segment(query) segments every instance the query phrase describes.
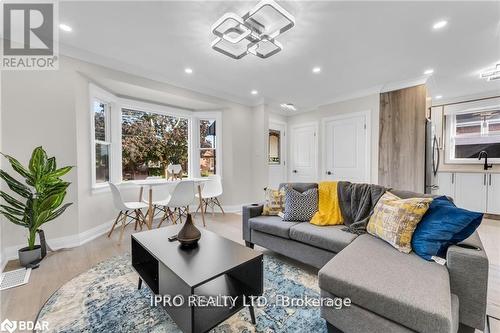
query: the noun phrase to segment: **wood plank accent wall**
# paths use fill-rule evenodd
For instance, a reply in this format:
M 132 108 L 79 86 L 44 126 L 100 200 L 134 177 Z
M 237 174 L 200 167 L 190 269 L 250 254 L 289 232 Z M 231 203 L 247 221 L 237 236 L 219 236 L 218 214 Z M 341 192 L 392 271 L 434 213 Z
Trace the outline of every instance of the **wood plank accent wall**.
M 380 94 L 379 171 L 379 184 L 397 189 L 424 193 L 425 181 L 425 149 L 426 107 L 427 90 L 425 84 Z

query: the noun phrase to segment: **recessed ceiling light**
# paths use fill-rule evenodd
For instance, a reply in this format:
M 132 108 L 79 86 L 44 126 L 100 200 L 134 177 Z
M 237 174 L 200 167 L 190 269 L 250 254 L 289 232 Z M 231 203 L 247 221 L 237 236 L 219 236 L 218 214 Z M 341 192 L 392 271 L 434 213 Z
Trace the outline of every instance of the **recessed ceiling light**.
M 435 99 L 440 99 L 444 96 L 440 95 L 437 95 L 436 94 Z
M 291 111 L 295 111 L 297 110 L 294 104 L 290 103 L 284 103 L 279 105 L 284 109 Z
M 434 73 L 434 70 L 432 69 L 428 69 L 424 71 L 424 75 L 430 75 Z
M 257 95 L 258 93 L 258 91 L 256 90 L 252 90 L 251 93 L 253 95 Z
M 314 67 L 312 70 L 313 73 L 320 73 L 321 72 L 321 68 L 319 67 Z
M 59 24 L 59 28 L 64 31 L 69 32 L 73 31 L 72 30 L 72 27 L 68 26 L 70 25 L 62 24 L 63 23 Z
M 443 20 L 439 21 L 435 23 L 434 22 L 433 29 L 437 30 L 442 28 L 446 26 L 448 22 L 446 20 Z
M 194 71 L 190 68 L 185 68 L 185 73 L 190 74 L 194 73 L 192 72 Z

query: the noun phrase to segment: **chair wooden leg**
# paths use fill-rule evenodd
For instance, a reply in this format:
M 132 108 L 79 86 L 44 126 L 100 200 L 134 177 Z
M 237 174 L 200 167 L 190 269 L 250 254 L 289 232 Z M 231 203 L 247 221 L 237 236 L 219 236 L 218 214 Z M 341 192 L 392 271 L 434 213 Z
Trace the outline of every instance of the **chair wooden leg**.
M 159 223 L 157 228 L 160 228 L 162 224 L 165 220 L 169 218 L 169 210 L 170 209 L 166 208 L 162 217 Z
M 216 216 L 215 215 L 215 205 L 214 198 L 210 198 L 212 213 L 212 217 Z
M 112 227 L 107 236 L 109 239 L 111 235 L 122 214 L 122 211 L 120 211 L 112 226 Z
M 120 232 L 119 242 L 117 243 L 121 244 L 123 237 L 124 232 L 127 220 L 127 217 L 128 211 L 126 211 L 122 219 L 122 226 Z
M 219 201 L 217 197 L 215 199 L 216 203 L 219 207 L 222 213 L 222 214 L 226 214 L 225 213 L 222 206 Z
M 143 213 L 142 210 L 139 209 L 139 213 L 141 220 L 139 221 L 139 225 L 141 232 L 143 228 L 143 226 L 146 222 L 146 218 Z
M 139 217 L 138 210 L 133 211 L 135 212 L 135 217 L 136 215 L 134 226 L 134 231 L 137 231 L 137 229 L 139 222 Z

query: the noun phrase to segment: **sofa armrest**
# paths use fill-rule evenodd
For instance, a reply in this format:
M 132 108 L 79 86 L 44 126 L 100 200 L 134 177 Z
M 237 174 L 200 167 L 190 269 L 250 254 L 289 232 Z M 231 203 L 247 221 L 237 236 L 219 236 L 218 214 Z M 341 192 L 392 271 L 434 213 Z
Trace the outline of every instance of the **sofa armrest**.
M 457 295 L 459 299 L 459 313 L 460 323 L 476 328 L 480 330 L 484 330 L 487 299 L 488 269 L 489 266 L 488 259 L 478 234 L 476 232 L 460 244 L 449 247 L 446 257 L 450 280 L 451 293 Z M 467 248 L 462 246 L 467 246 L 475 248 Z
M 251 242 L 250 236 L 251 238 L 250 228 L 248 220 L 253 217 L 256 217 L 261 215 L 263 210 L 263 204 L 253 204 L 251 205 L 243 206 L 242 211 L 242 227 L 243 239 L 246 241 Z

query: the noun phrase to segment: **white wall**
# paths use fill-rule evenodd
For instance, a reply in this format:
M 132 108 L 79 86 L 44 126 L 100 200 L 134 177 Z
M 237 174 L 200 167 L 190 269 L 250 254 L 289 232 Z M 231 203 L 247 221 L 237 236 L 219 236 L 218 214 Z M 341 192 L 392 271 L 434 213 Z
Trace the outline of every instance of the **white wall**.
M 1 151 L 13 156 L 26 166 L 34 148 L 38 146 L 43 146 L 49 156 L 56 156 L 58 166 L 71 165 L 77 166 L 76 170 L 69 173 L 65 178 L 71 182 L 66 200 L 73 203 L 61 217 L 44 226 L 48 238 L 55 238 L 73 234 L 78 232 L 77 145 L 75 132 L 76 128 L 74 100 L 74 80 L 76 73 L 62 65 L 59 71 L 4 71 L 2 77 L 2 98 Z M 6 247 L 16 245 L 26 244 L 26 230 L 14 224 L 3 221 L 5 235 L 2 244 Z M 4 169 L 11 174 L 16 175 L 6 161 L 2 161 Z
M 378 183 L 378 178 L 379 126 L 379 105 L 380 99 L 379 94 L 373 94 L 367 96 L 339 102 L 318 107 L 318 110 L 298 114 L 288 117 L 288 127 L 295 124 L 317 121 L 319 126 L 318 140 L 319 144 L 319 163 L 318 167 L 320 170 L 323 162 L 321 152 L 323 151 L 322 142 L 323 133 L 322 132 L 321 119 L 341 114 L 363 111 L 371 111 L 371 136 L 370 140 L 371 144 L 371 160 L 370 183 Z M 290 149 L 288 149 L 288 155 L 290 158 Z
M 78 234 L 93 232 L 107 223 L 112 220 L 116 213 L 112 205 L 110 192 L 93 193 L 91 187 L 89 94 L 88 90 L 89 82 L 104 82 L 111 80 L 141 87 L 133 98 L 146 99 L 144 87 L 158 95 L 174 96 L 216 104 L 222 113 L 222 174 L 225 193 L 221 201 L 224 206 L 235 206 L 256 201 L 256 195 L 261 184 L 253 177 L 259 177 L 259 173 L 254 173 L 253 152 L 260 154 L 260 142 L 254 133 L 265 121 L 263 112 L 255 112 L 252 108 L 155 81 L 106 68 L 66 57 L 61 57 L 59 71 L 15 71 L 2 73 L 2 96 L 1 151 L 19 157 L 22 163 L 26 163 L 33 148 L 42 144 L 50 155 L 55 155 L 59 165 L 75 165 L 76 167 L 67 177 L 72 183 L 69 189 L 67 200 L 75 203 L 64 215 L 44 226 L 49 243 L 71 235 L 73 243 L 78 243 Z M 2 246 L 12 248 L 25 243 L 24 230 L 18 226 L 3 222 L 4 233 L 10 236 L 2 241 Z M 130 96 L 130 85 L 126 94 Z M 115 89 L 114 93 L 121 94 Z

